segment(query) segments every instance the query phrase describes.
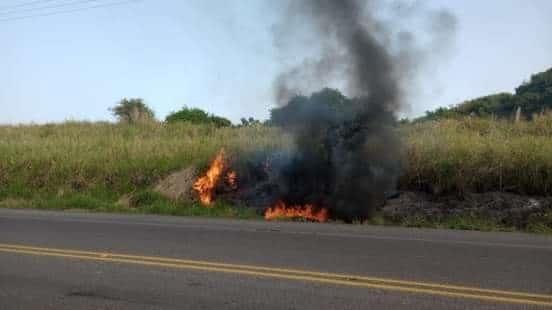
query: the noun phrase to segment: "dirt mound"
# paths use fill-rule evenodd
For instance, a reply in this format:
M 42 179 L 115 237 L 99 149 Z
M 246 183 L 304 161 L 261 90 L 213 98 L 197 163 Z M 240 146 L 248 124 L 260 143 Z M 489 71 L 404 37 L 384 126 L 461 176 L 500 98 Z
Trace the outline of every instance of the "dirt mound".
M 131 200 L 132 196 L 130 194 L 126 194 L 122 196 L 118 199 L 118 200 L 116 204 L 119 206 L 126 208 L 130 208 L 132 207 Z
M 190 201 L 195 199 L 194 193 L 192 187 L 194 182 L 198 176 L 198 172 L 197 168 L 191 166 L 173 173 L 163 179 L 154 187 L 154 191 L 172 200 L 185 201 Z

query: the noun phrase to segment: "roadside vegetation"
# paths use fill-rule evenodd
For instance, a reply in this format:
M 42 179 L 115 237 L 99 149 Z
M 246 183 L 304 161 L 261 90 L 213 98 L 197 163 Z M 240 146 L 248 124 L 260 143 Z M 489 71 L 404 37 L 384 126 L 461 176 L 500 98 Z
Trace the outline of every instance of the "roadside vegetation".
M 434 120 L 449 118 L 461 118 L 467 116 L 501 118 L 512 119 L 521 117 L 530 119 L 536 116 L 541 115 L 552 109 L 552 67 L 548 70 L 532 75 L 528 81 L 518 86 L 513 94 L 509 93 L 503 93 L 493 94 L 466 101 L 454 106 L 446 107 L 441 107 L 433 111 L 428 111 L 425 116 L 418 119 L 417 121 Z
M 276 127 L 279 121 L 277 109 L 272 111 L 273 119 L 263 123 L 251 118 L 242 120 L 240 125 L 232 125 L 230 121 L 195 108 L 185 107 L 169 115 L 164 122 L 157 121 L 152 110 L 140 99 L 122 99 L 112 110 L 119 122 L 68 122 L 60 124 L 0 126 L 0 207 L 52 209 L 82 209 L 91 211 L 254 218 L 261 216 L 254 210 L 218 201 L 214 208 L 204 208 L 193 202 L 174 202 L 152 191 L 154 185 L 172 172 L 189 166 L 204 167 L 222 147 L 235 158 L 251 156 L 255 152 L 270 152 L 289 149 L 292 143 L 290 137 Z M 496 101 L 513 97 L 525 110 L 541 112 L 523 116 L 514 122 L 514 105 L 501 115 L 496 115 L 504 106 L 488 98 L 480 100 L 487 112 L 457 112 L 475 104 L 469 102 L 449 109 L 447 113 L 428 112 L 425 117 L 412 121 L 397 122 L 396 129 L 404 141 L 404 171 L 398 182 L 398 190 L 424 192 L 433 195 L 456 195 L 460 197 L 466 193 L 505 192 L 538 197 L 550 196 L 552 192 L 552 114 L 547 112 L 552 92 L 552 70 L 533 77 L 519 88 L 516 95 L 497 96 Z M 535 215 L 520 227 L 488 218 L 469 216 L 453 216 L 437 220 L 426 217 L 392 220 L 379 214 L 369 223 L 425 227 L 438 227 L 487 230 L 521 230 L 552 234 L 552 209 Z M 324 91 L 331 97 L 342 98 L 340 94 L 333 91 Z M 284 108 L 300 108 L 300 96 L 297 103 Z
M 531 121 L 514 122 L 505 120 L 475 118 L 447 119 L 405 125 L 400 129 L 408 144 L 406 171 L 401 180 L 401 186 L 405 188 L 429 191 L 436 194 L 470 192 L 505 191 L 528 195 L 552 195 L 552 114 L 538 117 Z
M 117 203 L 122 195 L 132 193 L 146 198 L 125 211 L 166 214 L 225 215 L 249 216 L 247 212 L 229 207 L 208 209 L 186 205 L 171 202 L 147 191 L 151 186 L 171 172 L 192 165 L 204 168 L 222 146 L 236 156 L 264 150 L 268 151 L 283 148 L 287 142 L 285 136 L 278 134 L 274 128 L 261 127 L 221 128 L 211 125 L 194 125 L 186 122 L 164 123 L 149 122 L 137 124 L 125 124 L 69 122 L 62 124 L 15 126 L 0 126 L 0 207 L 30 207 L 52 209 L 77 208 L 102 211 L 122 211 Z
M 213 125 L 196 125 L 185 122 L 125 124 L 67 122 L 62 124 L 16 126 L 0 126 L 0 207 L 30 207 L 44 209 L 82 209 L 95 211 L 239 217 L 246 218 L 257 216 L 254 211 L 220 202 L 215 208 L 207 209 L 193 203 L 172 202 L 151 191 L 151 186 L 173 171 L 192 165 L 204 168 L 222 146 L 234 156 L 246 156 L 261 149 L 269 152 L 290 147 L 290 139 L 275 128 L 263 126 L 217 127 Z M 469 192 L 504 191 L 530 195 L 550 195 L 552 190 L 552 116 L 544 116 L 531 121 L 512 122 L 504 120 L 480 119 L 471 118 L 435 121 L 404 125 L 397 128 L 405 141 L 405 169 L 399 185 L 401 190 L 421 190 L 436 194 Z M 393 223 L 409 226 L 512 230 L 516 227 L 503 227 L 489 220 L 463 218 L 431 223 L 424 219 Z M 552 215 L 547 215 L 550 223 L 525 228 L 529 230 L 545 231 L 552 226 Z M 118 204 L 122 196 L 130 193 L 134 199 L 128 207 Z M 391 223 L 376 218 L 374 222 Z

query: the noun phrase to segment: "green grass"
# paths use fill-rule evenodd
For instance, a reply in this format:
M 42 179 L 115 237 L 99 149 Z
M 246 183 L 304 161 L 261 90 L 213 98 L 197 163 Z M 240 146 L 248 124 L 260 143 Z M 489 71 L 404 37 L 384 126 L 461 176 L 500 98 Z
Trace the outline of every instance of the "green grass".
M 61 124 L 10 126 L 0 126 L 0 207 L 29 207 L 43 209 L 81 209 L 93 211 L 142 213 L 176 215 L 218 216 L 247 218 L 259 216 L 251 210 L 219 202 L 214 209 L 206 209 L 197 205 L 171 202 L 150 191 L 152 185 L 173 171 L 192 165 L 204 168 L 220 148 L 225 148 L 228 154 L 236 159 L 245 158 L 254 152 L 289 149 L 292 144 L 290 138 L 277 129 L 260 126 L 236 128 L 220 128 L 182 123 L 167 124 L 151 123 L 136 125 L 102 123 L 68 122 Z M 429 190 L 435 193 L 452 193 L 496 191 L 513 191 L 521 194 L 552 195 L 552 116 L 545 116 L 532 121 L 515 123 L 503 120 L 468 118 L 460 120 L 444 120 L 405 125 L 397 129 L 405 142 L 405 168 L 398 184 L 402 190 Z M 374 224 L 397 224 L 407 226 L 491 230 L 511 230 L 493 221 L 469 218 L 445 219 L 434 223 L 425 219 L 411 219 L 402 223 L 389 223 L 383 219 L 376 217 L 370 221 Z M 549 233 L 552 229 L 551 213 L 537 216 L 522 230 Z M 133 192 L 133 207 L 123 207 L 116 203 L 122 196 Z
M 183 216 L 217 217 L 246 219 L 261 218 L 254 209 L 237 207 L 227 203 L 221 202 L 217 202 L 210 208 L 206 208 L 196 203 L 191 203 L 173 202 L 162 197 L 155 193 L 146 191 L 139 194 L 140 200 L 136 204 L 131 207 L 121 205 L 115 202 L 109 202 L 101 200 L 89 195 L 78 194 L 59 198 L 35 199 L 31 200 L 15 199 L 6 199 L 0 202 L 0 208 L 11 208 L 15 209 L 24 208 L 28 208 L 44 210 L 49 210 L 66 211 L 77 210 L 93 212 L 114 213 L 148 214 Z M 150 196 L 145 200 L 145 196 Z

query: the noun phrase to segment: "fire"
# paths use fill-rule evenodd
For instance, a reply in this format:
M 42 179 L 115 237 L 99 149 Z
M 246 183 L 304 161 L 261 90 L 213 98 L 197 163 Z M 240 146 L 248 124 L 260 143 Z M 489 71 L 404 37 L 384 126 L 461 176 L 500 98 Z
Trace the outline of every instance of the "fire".
M 324 208 L 318 210 L 311 204 L 306 204 L 302 206 L 298 205 L 287 206 L 283 201 L 279 201 L 272 207 L 267 209 L 264 216 L 266 220 L 273 220 L 279 218 L 301 218 L 312 221 L 322 222 L 326 222 L 329 216 L 328 214 L 328 210 Z
M 224 173 L 228 168 L 225 158 L 225 154 L 223 149 L 221 149 L 211 164 L 205 175 L 201 177 L 194 183 L 193 188 L 198 193 L 201 204 L 208 206 L 213 202 L 215 189 Z M 228 171 L 226 178 L 227 183 L 234 189 L 238 186 L 236 181 L 237 176 L 234 171 Z

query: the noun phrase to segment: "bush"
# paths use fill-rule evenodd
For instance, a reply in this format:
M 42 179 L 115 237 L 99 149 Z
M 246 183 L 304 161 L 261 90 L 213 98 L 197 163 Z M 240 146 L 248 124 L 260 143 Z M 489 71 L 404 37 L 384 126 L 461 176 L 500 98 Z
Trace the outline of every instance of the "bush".
M 183 107 L 182 109 L 176 112 L 173 112 L 167 116 L 165 120 L 167 123 L 180 122 L 188 122 L 194 124 L 211 124 L 219 128 L 222 127 L 229 127 L 232 125 L 231 121 L 225 118 L 210 114 L 198 108 Z

